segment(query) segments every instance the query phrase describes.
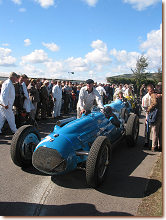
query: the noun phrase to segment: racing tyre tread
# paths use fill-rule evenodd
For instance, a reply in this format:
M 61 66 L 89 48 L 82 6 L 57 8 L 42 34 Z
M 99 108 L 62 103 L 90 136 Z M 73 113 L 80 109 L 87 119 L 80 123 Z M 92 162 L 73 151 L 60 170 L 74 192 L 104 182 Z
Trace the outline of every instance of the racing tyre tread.
M 123 108 L 121 111 L 121 116 L 123 120 L 124 118 L 125 123 L 127 123 L 127 121 L 129 117 L 129 116 L 128 112 L 126 108 Z
M 135 110 L 135 114 L 138 115 L 138 118 L 141 114 L 141 109 L 140 105 L 137 104 Z
M 101 153 L 102 153 L 102 150 L 105 146 L 106 144 L 108 147 L 108 159 L 109 163 L 108 164 L 110 163 L 111 152 L 112 150 L 111 145 L 109 139 L 105 136 L 100 136 L 96 138 L 96 139 L 92 145 L 90 150 L 89 153 L 86 163 L 86 178 L 87 184 L 91 187 L 95 188 L 99 186 L 104 180 L 108 171 L 108 166 L 107 166 L 103 176 L 101 177 L 99 177 L 98 172 L 98 165 Z
M 14 164 L 20 167 L 27 167 L 31 165 L 32 164 L 32 160 L 24 160 L 24 158 L 22 158 L 20 153 L 20 149 L 25 137 L 30 133 L 35 133 L 40 141 L 41 139 L 40 135 L 36 128 L 31 125 L 25 125 L 21 127 L 20 127 L 13 136 L 11 144 L 10 152 L 12 161 L 14 162 Z
M 126 127 L 126 136 L 127 144 L 130 146 L 128 147 L 132 147 L 136 144 L 139 132 L 139 117 L 135 114 L 131 114 L 128 119 Z M 135 133 L 136 131 L 137 133 L 137 134 Z

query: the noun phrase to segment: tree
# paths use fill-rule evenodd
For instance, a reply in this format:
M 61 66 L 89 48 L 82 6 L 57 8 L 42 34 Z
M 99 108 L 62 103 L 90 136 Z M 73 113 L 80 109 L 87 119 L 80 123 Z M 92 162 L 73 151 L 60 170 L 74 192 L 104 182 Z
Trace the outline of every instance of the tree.
M 146 82 L 147 79 L 145 71 L 148 66 L 148 60 L 145 56 L 144 58 L 144 55 L 141 55 L 141 57 L 139 57 L 137 61 L 135 70 L 131 69 L 132 73 L 133 71 L 134 79 L 136 84 L 137 90 L 137 94 L 142 84 Z
M 132 82 L 130 81 L 133 81 L 129 78 L 125 77 L 119 77 L 121 76 L 117 77 L 109 77 L 105 78 L 108 80 L 106 81 L 112 84 L 118 84 L 116 85 L 121 84 L 131 84 Z
M 157 76 L 156 79 L 157 77 L 157 82 L 162 82 L 162 69 L 163 68 L 159 67 L 157 72 Z

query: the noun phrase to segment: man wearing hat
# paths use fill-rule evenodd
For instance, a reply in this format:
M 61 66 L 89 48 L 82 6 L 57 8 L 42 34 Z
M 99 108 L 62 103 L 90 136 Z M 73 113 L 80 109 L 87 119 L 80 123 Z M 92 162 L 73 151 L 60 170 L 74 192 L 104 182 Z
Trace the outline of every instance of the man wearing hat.
M 15 98 L 15 89 L 13 83 L 16 82 L 17 78 L 17 74 L 14 72 L 12 72 L 9 77 L 2 85 L 2 87 L 0 97 L 0 134 L 2 134 L 2 132 L 1 130 L 4 124 L 5 120 L 7 120 L 9 125 L 12 132 L 15 133 L 17 130 L 15 122 L 15 117 L 13 112 L 12 109 Z
M 80 118 L 83 113 L 92 109 L 94 102 L 95 99 L 97 104 L 97 105 L 100 109 L 104 109 L 104 108 L 101 97 L 99 93 L 94 87 L 94 81 L 92 79 L 88 79 L 86 82 L 86 86 L 82 87 L 79 94 L 79 97 L 77 105 L 77 118 Z

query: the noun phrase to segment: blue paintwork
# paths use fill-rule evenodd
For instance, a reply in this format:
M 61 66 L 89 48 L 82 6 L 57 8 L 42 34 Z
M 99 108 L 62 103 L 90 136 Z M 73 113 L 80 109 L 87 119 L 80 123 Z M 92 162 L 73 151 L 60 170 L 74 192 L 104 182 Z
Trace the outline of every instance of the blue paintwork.
M 124 122 L 121 118 L 120 113 L 121 109 L 124 107 L 123 103 L 119 100 L 104 106 L 111 106 L 119 119 L 121 123 L 120 128 L 117 127 L 111 123 L 111 118 L 107 119 L 104 114 L 98 111 L 92 111 L 88 116 L 84 115 L 79 119 L 74 120 L 63 126 L 64 127 L 55 126 L 53 132 L 44 138 L 37 146 L 34 152 L 41 147 L 44 147 L 54 149 L 60 153 L 61 157 L 65 159 L 67 163 L 65 171 L 66 172 L 76 169 L 78 164 L 81 162 L 86 161 L 87 155 L 76 156 L 76 151 L 89 151 L 92 144 L 98 136 L 103 136 L 103 135 L 107 136 L 112 144 L 121 137 L 124 131 L 124 125 L 123 127 Z M 58 134 L 57 136 L 54 134 Z
M 132 107 L 130 103 L 128 102 L 127 101 L 128 105 L 127 108 L 126 106 L 126 102 L 121 101 L 123 100 L 117 99 L 116 100 L 111 102 L 110 104 L 106 104 L 105 107 L 108 106 L 110 106 L 113 110 L 114 112 L 118 112 L 118 114 L 121 110 L 121 109 L 125 108 L 127 109 L 128 113 L 130 113 L 132 109 Z

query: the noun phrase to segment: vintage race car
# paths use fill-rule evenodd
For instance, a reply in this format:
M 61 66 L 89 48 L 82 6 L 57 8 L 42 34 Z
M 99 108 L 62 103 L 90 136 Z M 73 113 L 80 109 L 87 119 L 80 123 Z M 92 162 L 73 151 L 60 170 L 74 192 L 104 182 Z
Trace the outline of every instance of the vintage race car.
M 115 112 L 121 115 L 120 116 L 120 117 L 125 120 L 123 121 L 126 123 L 128 119 L 132 109 L 132 106 L 131 105 L 127 100 L 123 101 L 121 99 L 117 99 L 113 101 L 108 104 L 105 105 L 105 107 L 110 106 L 112 108 L 113 112 Z
M 83 115 L 80 119 L 76 119 L 75 117 L 64 119 L 57 122 L 52 132 L 43 139 L 40 139 L 40 135 L 36 128 L 30 125 L 25 125 L 19 128 L 13 137 L 11 145 L 11 157 L 13 161 L 17 166 L 24 167 L 28 166 L 32 164 L 36 169 L 44 173 L 51 175 L 63 174 L 70 171 L 74 170 L 79 167 L 84 168 L 86 172 L 86 179 L 89 186 L 96 187 L 102 183 L 107 173 L 109 166 L 113 147 L 125 136 L 129 146 L 133 147 L 136 143 L 139 131 L 139 117 L 135 114 L 130 114 L 126 124 L 122 114 L 122 108 L 118 108 L 118 103 L 112 103 L 106 106 L 103 112 L 101 112 L 97 109 L 92 110 L 91 113 Z

